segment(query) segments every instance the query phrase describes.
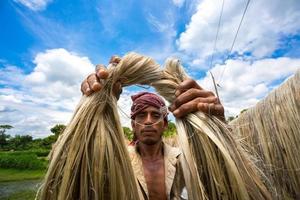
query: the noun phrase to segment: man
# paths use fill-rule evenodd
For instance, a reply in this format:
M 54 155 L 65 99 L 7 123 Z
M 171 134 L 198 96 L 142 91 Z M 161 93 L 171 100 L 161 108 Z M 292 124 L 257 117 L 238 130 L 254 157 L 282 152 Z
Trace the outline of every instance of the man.
M 173 148 L 162 142 L 162 135 L 168 126 L 166 105 L 162 99 L 157 94 L 143 92 L 136 95 L 132 96 L 133 103 L 131 109 L 132 128 L 137 141 L 135 145 L 128 148 L 134 172 L 138 180 L 141 192 L 144 198 L 150 200 L 181 199 L 184 195 L 184 181 L 178 159 L 181 151 L 177 148 Z M 201 110 L 201 111 L 218 117 L 224 120 L 224 108 L 212 92 L 202 89 L 195 81 L 190 79 L 183 82 L 179 85 L 175 93 L 176 99 L 169 108 L 175 117 L 179 118 L 196 111 Z M 82 84 L 81 89 L 84 95 L 89 95 L 102 89 L 101 80 L 108 78 L 108 71 L 102 66 L 98 66 L 96 72 L 87 77 Z M 121 84 L 117 83 L 114 87 L 115 94 L 118 98 L 122 90 Z M 112 57 L 110 63 L 117 64 L 121 59 L 117 57 Z

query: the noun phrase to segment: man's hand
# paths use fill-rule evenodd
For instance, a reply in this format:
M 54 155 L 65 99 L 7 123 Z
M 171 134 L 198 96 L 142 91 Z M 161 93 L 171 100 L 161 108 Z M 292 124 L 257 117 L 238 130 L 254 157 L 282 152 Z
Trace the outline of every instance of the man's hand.
M 210 91 L 205 90 L 200 87 L 195 80 L 189 79 L 182 82 L 178 87 L 175 94 L 176 98 L 172 105 L 169 107 L 170 111 L 174 114 L 175 117 L 179 118 L 184 116 L 192 112 L 201 111 L 209 115 L 213 115 L 224 121 L 225 121 L 224 108 L 221 104 L 218 98 Z
M 106 79 L 109 75 L 108 71 L 104 65 L 100 64 L 98 65 L 96 65 L 96 72 L 89 75 L 88 76 L 82 83 L 81 86 L 81 91 L 83 94 L 84 95 L 88 96 L 96 92 L 101 90 L 103 86 L 101 82 L 101 80 Z M 121 82 L 116 82 L 113 89 L 115 95 L 117 98 L 118 99 L 122 91 L 122 87 Z M 116 65 L 120 62 L 120 58 L 116 56 L 113 56 L 110 60 L 110 64 Z

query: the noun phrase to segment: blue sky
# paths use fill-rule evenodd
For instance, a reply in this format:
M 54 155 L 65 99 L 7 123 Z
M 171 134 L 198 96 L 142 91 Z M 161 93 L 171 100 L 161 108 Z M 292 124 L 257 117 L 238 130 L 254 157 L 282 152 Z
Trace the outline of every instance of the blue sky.
M 213 50 L 219 17 L 223 0 L 171 0 L 167 1 L 131 0 L 124 1 L 95 0 L 90 1 L 78 0 L 2 0 L 0 6 L 0 124 L 10 124 L 14 126 L 9 134 L 30 134 L 36 137 L 44 137 L 50 133 L 49 129 L 57 123 L 67 123 L 80 97 L 80 84 L 86 75 L 94 71 L 94 64 L 107 63 L 111 55 L 123 55 L 130 51 L 134 51 L 152 57 L 161 64 L 170 56 L 179 58 L 182 62 L 185 70 L 205 88 L 212 90 L 212 82 L 207 71 L 212 71 L 220 85 L 220 95 L 228 116 L 236 115 L 243 109 L 254 105 L 300 68 L 300 19 L 300 2 L 296 0 L 269 0 L 251 1 L 248 8 L 232 52 L 229 55 L 229 50 L 246 4 L 248 0 L 225 0 L 220 29 L 215 51 Z M 142 88 L 125 88 L 118 106 L 128 114 L 130 105 L 129 96 Z M 123 126 L 129 126 L 129 120 L 121 115 Z M 214 58 L 211 67 L 210 62 L 212 54 Z

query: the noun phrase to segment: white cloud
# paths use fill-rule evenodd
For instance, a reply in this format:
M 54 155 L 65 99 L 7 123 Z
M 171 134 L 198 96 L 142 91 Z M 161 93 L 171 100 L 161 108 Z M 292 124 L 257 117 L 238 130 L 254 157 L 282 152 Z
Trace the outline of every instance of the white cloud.
M 80 83 L 94 68 L 89 59 L 67 51 L 63 49 L 53 49 L 38 54 L 34 60 L 36 66 L 30 74 L 24 74 L 23 71 L 11 66 L 1 69 L 0 74 L 5 75 L 6 78 L 0 81 L 9 87 L 0 89 L 0 124 L 10 124 L 15 127 L 7 133 L 11 134 L 30 134 L 36 137 L 41 137 L 49 135 L 51 127 L 58 123 L 62 123 L 66 124 L 70 119 L 75 107 L 79 101 L 81 95 L 80 90 Z M 211 70 L 218 81 L 220 79 L 220 75 L 225 68 L 224 74 L 220 84 L 221 85 L 220 94 L 225 107 L 227 116 L 237 115 L 242 109 L 252 106 L 262 98 L 275 86 L 274 84 L 290 75 L 300 68 L 300 59 L 283 58 L 258 60 L 253 62 L 242 60 L 229 60 L 223 65 L 217 65 Z M 128 115 L 130 114 L 131 100 L 130 96 L 135 93 L 144 89 L 137 89 L 129 90 L 126 88 L 122 94 L 118 103 L 119 107 Z M 213 90 L 210 78 L 208 75 L 198 83 L 208 89 Z M 122 125 L 130 127 L 130 119 L 119 110 Z M 18 77 L 17 82 L 12 78 L 8 77 Z M 34 74 L 39 74 L 40 78 L 36 78 Z M 14 89 L 16 85 L 21 89 Z M 8 84 L 11 82 L 15 84 Z
M 5 101 L 13 103 L 21 103 L 22 101 L 21 100 L 16 98 L 15 96 L 11 95 L 0 95 L 0 101 Z
M 94 67 L 87 57 L 83 57 L 71 52 L 69 52 L 64 49 L 53 49 L 37 54 L 34 60 L 36 66 L 30 74 L 24 74 L 23 71 L 15 67 L 7 66 L 0 70 L 0 75 L 6 75 L 1 78 L 1 83 L 7 87 L 0 89 L 0 101 L 1 107 L 0 124 L 10 124 L 15 127 L 7 133 L 16 134 L 30 134 L 36 137 L 42 137 L 50 134 L 50 128 L 58 123 L 66 124 L 69 120 L 81 96 L 80 85 L 84 78 L 90 73 L 94 71 Z
M 64 49 L 53 49 L 36 55 L 34 62 L 36 65 L 33 72 L 26 76 L 25 80 L 25 84 L 32 87 L 32 91 L 38 96 L 45 97 L 51 97 L 56 100 L 59 98 L 68 98 L 78 96 L 78 92 L 80 87 L 80 84 L 85 77 L 94 70 L 94 67 L 87 57 L 81 57 Z
M 275 87 L 277 87 L 279 82 L 293 74 L 294 74 L 297 69 L 300 69 L 300 59 L 295 59 L 283 57 L 275 59 L 264 59 L 252 62 L 240 60 L 229 60 L 223 65 L 217 65 L 210 70 L 213 73 L 216 80 L 220 85 L 219 92 L 221 100 L 225 106 L 227 116 L 236 116 L 243 109 L 253 106 Z M 207 72 L 206 77 L 198 81 L 205 89 L 214 90 L 210 74 Z M 222 79 L 219 78 L 224 70 Z
M 34 11 L 40 11 L 45 9 L 49 3 L 51 3 L 52 0 L 14 0 L 14 1 L 23 5 Z
M 9 124 L 15 127 L 7 132 L 9 134 L 30 134 L 36 137 L 44 137 L 50 134 L 50 128 L 59 123 L 67 124 L 71 118 L 75 108 L 81 97 L 80 86 L 83 79 L 90 73 L 94 71 L 94 67 L 91 63 L 88 58 L 80 56 L 74 53 L 66 51 L 65 49 L 53 49 L 37 54 L 33 62 L 37 65 L 31 73 L 27 74 L 15 67 L 7 67 L 0 71 L 0 73 L 5 79 L 1 79 L 1 83 L 7 86 L 6 88 L 0 88 L 0 124 Z M 130 111 L 131 105 L 131 95 L 146 89 L 133 86 L 129 88 L 125 88 L 118 102 L 120 119 L 122 126 L 131 127 Z M 14 86 L 22 87 L 19 89 L 14 89 Z M 16 82 L 13 77 L 19 77 Z
M 3 67 L 0 71 L 0 78 L 1 76 L 0 83 L 2 85 L 14 86 L 18 85 L 23 81 L 24 77 L 25 76 L 23 70 L 15 66 L 3 64 L 2 63 Z
M 251 52 L 256 58 L 262 58 L 271 54 L 280 44 L 279 40 L 284 36 L 296 34 L 300 31 L 300 4 L 298 0 L 289 0 L 285 1 L 277 0 L 262 0 L 260 1 L 251 1 L 245 17 L 233 50 L 240 53 Z M 208 56 L 212 53 L 222 2 L 217 0 L 204 0 L 199 3 L 196 13 L 192 17 L 184 32 L 180 36 L 177 42 L 179 49 L 191 55 L 196 59 L 201 60 L 209 58 Z M 224 52 L 229 50 L 246 4 L 246 1 L 231 0 L 225 1 L 224 10 L 217 45 L 217 52 Z
M 126 90 L 123 91 L 118 101 L 118 109 L 121 122 L 122 126 L 128 127 L 131 128 L 131 121 L 130 116 L 132 100 L 131 102 L 131 96 L 135 94 L 137 92 L 132 92 L 126 89 Z

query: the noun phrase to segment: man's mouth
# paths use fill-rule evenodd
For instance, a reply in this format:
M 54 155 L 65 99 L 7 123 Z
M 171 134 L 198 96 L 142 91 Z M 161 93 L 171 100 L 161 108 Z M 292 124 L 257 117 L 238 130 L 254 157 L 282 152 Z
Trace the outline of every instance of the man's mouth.
M 142 132 L 142 134 L 152 133 L 156 133 L 157 131 L 154 129 L 144 129 L 140 132 Z

